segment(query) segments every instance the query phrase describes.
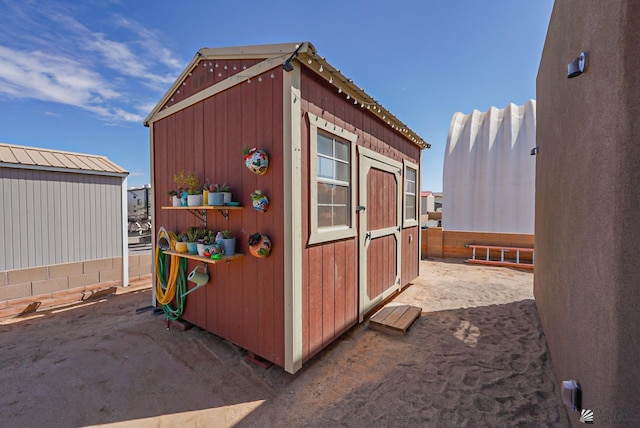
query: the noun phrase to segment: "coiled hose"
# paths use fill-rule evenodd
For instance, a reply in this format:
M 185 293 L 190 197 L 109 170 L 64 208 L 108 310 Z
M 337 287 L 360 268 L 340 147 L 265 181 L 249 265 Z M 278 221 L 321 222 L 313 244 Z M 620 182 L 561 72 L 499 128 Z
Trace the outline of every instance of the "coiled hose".
M 162 305 L 162 309 L 168 319 L 176 320 L 183 314 L 185 300 L 183 296 L 186 292 L 186 277 L 187 259 L 178 256 L 165 254 L 163 249 L 173 249 L 176 235 L 171 232 L 167 232 L 164 228 L 160 228 L 157 241 L 158 245 L 156 249 L 156 278 L 155 287 L 156 301 Z M 175 308 L 171 305 L 175 299 Z

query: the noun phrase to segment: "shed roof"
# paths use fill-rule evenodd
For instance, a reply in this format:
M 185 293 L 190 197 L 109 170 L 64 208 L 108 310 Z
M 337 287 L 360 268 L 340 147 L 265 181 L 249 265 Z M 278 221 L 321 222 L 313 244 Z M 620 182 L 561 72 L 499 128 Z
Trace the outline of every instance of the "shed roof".
M 92 174 L 126 176 L 128 172 L 103 156 L 76 153 L 63 151 L 0 143 L 0 167 L 27 168 L 32 169 L 55 170 L 65 172 L 87 173 Z
M 336 90 L 363 107 L 365 107 L 385 122 L 395 131 L 422 148 L 431 148 L 428 143 L 362 89 L 345 76 L 339 70 L 328 63 L 324 57 L 320 56 L 314 46 L 309 42 L 288 43 L 265 45 L 213 48 L 203 48 L 198 51 L 192 60 L 144 121 L 146 127 L 151 122 L 165 116 L 160 112 L 174 93 L 180 87 L 200 61 L 209 60 L 237 59 L 248 58 L 266 60 L 271 68 L 281 67 L 286 63 L 295 62 L 310 69 L 334 86 Z M 178 103 L 166 113 L 162 110 L 165 115 L 182 108 L 188 104 L 185 99 L 182 103 Z M 237 78 L 233 82 L 241 82 Z

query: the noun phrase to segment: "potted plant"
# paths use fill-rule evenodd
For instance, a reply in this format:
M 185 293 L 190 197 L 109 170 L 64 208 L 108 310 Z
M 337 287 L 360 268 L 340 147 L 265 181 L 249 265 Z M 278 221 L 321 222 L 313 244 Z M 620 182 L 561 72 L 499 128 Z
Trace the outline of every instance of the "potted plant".
M 210 193 L 209 194 L 208 205 L 213 206 L 220 206 L 224 205 L 224 194 L 219 192 L 220 185 L 216 184 L 211 184 L 209 188 Z
M 219 259 L 223 251 L 222 244 L 216 241 L 216 235 L 214 231 L 208 231 L 202 240 L 204 245 L 203 252 L 203 257 L 209 257 L 215 260 Z
M 187 177 L 187 189 L 188 197 L 187 195 L 188 202 L 188 206 L 203 206 L 203 190 L 200 181 L 192 171 Z
M 187 235 L 185 233 L 181 233 L 179 234 L 178 234 L 176 239 L 175 250 L 179 253 L 188 253 L 187 239 Z
M 198 242 L 198 238 L 200 234 L 198 227 L 193 226 L 188 228 L 186 233 L 187 239 L 188 254 L 198 254 L 197 246 Z
M 224 230 L 219 232 L 218 237 L 217 235 L 216 240 L 222 243 L 223 248 L 223 252 L 225 256 L 231 256 L 235 254 L 236 236 L 235 238 L 230 230 Z
M 175 207 L 176 206 L 182 206 L 181 194 L 181 190 L 179 187 L 178 190 L 173 190 L 173 189 L 168 191 L 169 201 L 170 199 L 170 205 Z
M 221 193 L 223 196 L 223 204 L 229 202 L 231 202 L 232 198 L 232 194 L 230 190 L 230 186 L 226 183 L 221 183 L 223 184 L 216 184 L 217 192 Z
M 188 193 L 186 189 L 188 189 L 188 180 L 189 174 L 183 169 L 174 175 L 174 181 L 177 187 L 177 191 L 178 195 L 182 202 L 182 206 L 187 206 L 187 199 Z
M 193 171 L 188 173 L 183 169 L 180 172 L 174 175 L 174 181 L 179 189 L 183 189 L 182 194 L 183 206 L 202 206 L 202 189 L 200 181 Z

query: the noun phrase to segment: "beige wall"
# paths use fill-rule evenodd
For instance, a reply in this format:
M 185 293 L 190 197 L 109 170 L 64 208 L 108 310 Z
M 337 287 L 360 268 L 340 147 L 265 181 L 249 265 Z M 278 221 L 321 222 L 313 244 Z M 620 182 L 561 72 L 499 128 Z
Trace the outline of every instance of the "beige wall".
M 536 262 L 534 288 L 536 301 L 558 381 L 574 379 L 582 385 L 583 408 L 594 410 L 595 426 L 640 426 L 640 407 L 637 393 L 640 388 L 640 309 L 640 265 L 632 258 L 640 253 L 640 47 L 640 2 L 617 0 L 602 1 L 556 0 L 553 11 L 537 78 L 537 138 L 538 152 L 536 176 Z M 572 79 L 567 78 L 567 63 L 583 51 L 588 51 L 588 65 L 585 74 Z M 580 427 L 578 412 L 570 412 L 572 424 Z M 596 221 L 600 212 L 609 212 L 606 221 Z
M 0 318 L 20 314 L 31 302 L 40 302 L 40 310 L 59 305 L 66 304 L 82 300 L 93 292 L 115 286 L 122 286 L 121 257 L 113 257 L 93 260 L 6 271 L 0 271 Z M 129 285 L 151 280 L 151 254 L 129 255 Z

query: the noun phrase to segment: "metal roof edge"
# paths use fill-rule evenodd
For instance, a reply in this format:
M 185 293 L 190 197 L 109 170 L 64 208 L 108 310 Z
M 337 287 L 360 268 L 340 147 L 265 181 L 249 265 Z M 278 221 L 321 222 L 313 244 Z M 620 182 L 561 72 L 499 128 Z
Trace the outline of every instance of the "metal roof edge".
M 130 173 L 127 171 L 121 172 L 101 171 L 80 169 L 74 168 L 75 169 L 60 167 L 54 167 L 38 165 L 26 164 L 18 164 L 12 163 L 0 162 L 0 168 L 26 169 L 31 170 L 49 171 L 54 172 L 74 173 L 88 175 L 113 176 L 123 177 L 127 177 Z
M 357 85 L 319 55 L 310 41 L 289 43 L 213 48 L 201 48 L 143 122 L 144 126 L 148 127 L 165 103 L 169 100 L 171 95 L 193 69 L 200 59 L 223 59 L 256 58 L 267 59 L 276 56 L 290 56 L 285 62 L 294 60 L 313 71 L 335 87 L 340 93 L 345 92 L 355 103 L 365 107 L 391 127 L 393 131 L 401 135 L 422 149 L 432 147 L 426 141 Z

